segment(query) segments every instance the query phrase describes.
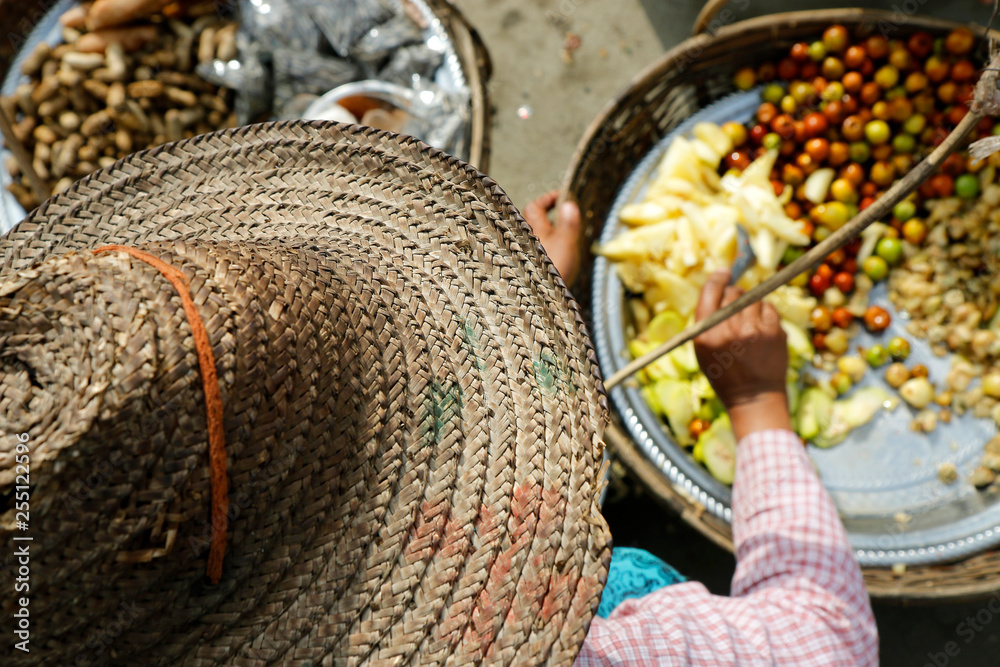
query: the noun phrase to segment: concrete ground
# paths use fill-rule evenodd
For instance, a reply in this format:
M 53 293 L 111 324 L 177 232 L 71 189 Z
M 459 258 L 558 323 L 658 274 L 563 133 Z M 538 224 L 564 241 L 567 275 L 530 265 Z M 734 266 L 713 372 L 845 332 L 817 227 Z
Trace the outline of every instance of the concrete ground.
M 490 90 L 494 113 L 490 172 L 520 208 L 540 193 L 559 186 L 576 144 L 603 105 L 622 91 L 641 70 L 685 38 L 702 3 L 664 0 L 453 0 L 479 30 L 493 56 L 494 72 Z M 954 605 L 920 606 L 875 605 L 882 641 L 882 664 L 889 666 L 990 666 L 1000 664 L 1000 623 L 985 602 Z M 691 578 L 703 581 L 714 593 L 727 594 L 734 560 L 651 499 L 634 493 L 608 504 L 605 512 L 617 545 L 644 547 L 669 562 Z M 848 4 L 919 13 L 983 24 L 989 19 L 989 9 L 975 0 L 886 0 Z M 813 0 L 734 0 L 732 7 L 739 18 L 790 10 L 829 7 L 838 4 Z M 563 54 L 568 32 L 579 37 L 579 46 L 569 60 Z

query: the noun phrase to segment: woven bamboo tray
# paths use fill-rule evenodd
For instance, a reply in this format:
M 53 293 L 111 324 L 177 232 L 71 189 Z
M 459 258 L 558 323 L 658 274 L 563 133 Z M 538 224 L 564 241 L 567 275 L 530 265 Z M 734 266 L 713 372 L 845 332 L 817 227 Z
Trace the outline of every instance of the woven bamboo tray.
M 440 19 L 453 44 L 467 81 L 471 99 L 471 122 L 469 142 L 470 149 L 468 162 L 482 171 L 487 171 L 490 151 L 489 131 L 490 127 L 489 104 L 487 85 L 492 72 L 491 59 L 480 36 L 458 9 L 446 0 L 424 0 Z M 0 81 L 5 77 L 10 63 L 31 30 L 55 4 L 56 0 L 0 0 L 0 23 L 6 38 L 0 40 Z
M 855 8 L 773 14 L 728 25 L 710 35 L 703 32 L 725 1 L 711 0 L 696 20 L 695 36 L 678 45 L 636 77 L 620 96 L 608 103 L 585 133 L 571 161 L 563 187 L 568 196 L 579 203 L 584 221 L 583 267 L 578 298 L 590 313 L 589 289 L 593 241 L 599 236 L 617 191 L 641 158 L 669 132 L 698 109 L 735 91 L 730 78 L 739 67 L 784 57 L 792 43 L 817 36 L 832 23 L 844 24 L 855 37 L 867 36 L 887 27 L 900 39 L 920 29 L 942 36 L 960 24 L 928 17 L 910 16 L 901 24 L 897 13 Z M 864 574 L 870 595 L 876 599 L 904 601 L 956 601 L 980 598 L 1000 589 L 1000 551 L 989 551 L 952 564 L 910 568 L 900 576 L 885 568 L 865 568 Z M 661 503 L 680 513 L 684 519 L 714 543 L 733 551 L 731 525 L 709 514 L 644 456 L 619 423 L 613 423 L 605 434 L 610 449 Z

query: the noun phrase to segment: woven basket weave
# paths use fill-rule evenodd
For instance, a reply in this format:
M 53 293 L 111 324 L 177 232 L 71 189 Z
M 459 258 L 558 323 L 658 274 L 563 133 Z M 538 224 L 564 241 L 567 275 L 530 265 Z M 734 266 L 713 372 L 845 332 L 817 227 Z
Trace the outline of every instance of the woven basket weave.
M 901 24 L 899 14 L 855 8 L 767 15 L 726 26 L 713 35 L 699 34 L 681 43 L 639 75 L 618 98 L 611 101 L 593 122 L 578 145 L 568 170 L 563 189 L 581 206 L 585 232 L 581 247 L 585 257 L 579 284 L 590 287 L 591 245 L 599 236 L 617 192 L 641 158 L 681 122 L 706 105 L 736 91 L 731 76 L 740 67 L 784 58 L 793 43 L 814 38 L 832 23 L 844 24 L 855 37 L 865 37 L 887 26 L 901 39 L 920 29 L 943 36 L 959 24 L 921 16 L 907 16 Z M 906 600 L 955 600 L 981 597 L 1000 588 L 1000 553 L 993 551 L 950 565 L 911 568 L 900 577 L 888 569 L 867 568 L 863 571 L 870 595 L 876 598 Z M 708 513 L 644 456 L 617 422 L 610 425 L 607 437 L 612 450 L 663 503 L 675 510 L 712 541 L 732 551 L 731 526 Z M 697 22 L 698 30 L 703 30 L 724 1 L 711 0 Z M 580 289 L 579 300 L 589 311 L 589 294 Z
M 359 127 L 316 122 L 265 124 L 212 134 L 142 152 L 95 173 L 43 204 L 0 243 L 0 541 L 31 534 L 32 653 L 0 648 L 3 665 L 68 664 L 85 655 L 88 665 L 572 664 L 598 605 L 610 557 L 609 536 L 597 503 L 607 406 L 579 309 L 520 216 L 496 184 L 465 164 L 412 139 Z M 184 271 L 215 356 L 223 404 L 230 499 L 225 569 L 217 586 L 205 583 L 205 549 L 210 529 L 205 405 L 191 330 L 176 292 L 155 268 L 122 253 L 89 251 L 105 244 L 131 245 Z M 29 433 L 32 496 L 29 533 L 15 530 L 13 433 Z M 126 613 L 123 630 L 98 651 L 93 648 L 104 622 Z M 11 619 L 17 600 L 11 594 L 0 599 L 0 614 Z

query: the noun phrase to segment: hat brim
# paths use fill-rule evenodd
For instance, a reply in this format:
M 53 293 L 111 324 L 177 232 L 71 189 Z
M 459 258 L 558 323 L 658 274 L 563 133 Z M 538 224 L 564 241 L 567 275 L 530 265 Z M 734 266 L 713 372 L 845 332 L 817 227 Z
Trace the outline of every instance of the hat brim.
M 143 653 L 141 634 L 119 640 L 116 650 L 145 664 L 293 664 L 299 655 L 304 664 L 436 664 L 572 664 L 598 606 L 610 556 L 610 537 L 598 507 L 606 405 L 596 361 L 578 308 L 531 232 L 502 190 L 475 169 L 414 139 L 355 126 L 318 122 L 289 122 L 250 126 L 198 137 L 138 153 L 89 176 L 43 204 L 0 241 L 0 280 L 62 253 L 112 244 L 166 246 L 173 240 L 267 244 L 329 267 L 346 266 L 360 283 L 352 303 L 371 298 L 368 343 L 373 378 L 386 353 L 378 344 L 410 327 L 429 344 L 407 352 L 428 375 L 381 405 L 383 424 L 397 424 L 396 433 L 368 432 L 371 439 L 398 438 L 398 455 L 414 463 L 408 474 L 371 489 L 371 479 L 352 488 L 357 504 L 374 510 L 325 523 L 345 496 L 309 497 L 309 519 L 286 507 L 287 521 L 309 521 L 312 544 L 296 545 L 294 563 L 285 540 L 266 545 L 249 580 L 169 603 L 182 609 L 156 640 L 156 653 Z M 155 576 L 156 569 L 138 563 L 108 577 L 104 594 L 113 599 L 117 582 Z M 33 600 L 58 603 L 42 578 L 32 581 Z M 71 646 L 88 638 L 54 631 L 49 643 Z M 394 408 L 409 413 L 413 405 L 430 406 L 421 414 L 390 420 Z M 230 461 L 231 487 L 240 487 L 240 461 Z M 376 452 L 378 442 L 355 442 L 358 452 Z M 432 416 L 433 437 L 416 423 Z M 259 513 L 248 512 L 236 521 L 252 521 Z M 240 560 L 235 536 L 230 551 Z

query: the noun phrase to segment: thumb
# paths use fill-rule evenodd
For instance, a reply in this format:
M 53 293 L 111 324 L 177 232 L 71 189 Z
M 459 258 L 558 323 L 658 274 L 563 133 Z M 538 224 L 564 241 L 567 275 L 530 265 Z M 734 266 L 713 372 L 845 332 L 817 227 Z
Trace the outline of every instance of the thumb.
M 565 239 L 574 241 L 578 238 L 581 227 L 581 217 L 578 205 L 574 202 L 570 201 L 566 201 L 560 205 L 557 216 L 556 231 Z

